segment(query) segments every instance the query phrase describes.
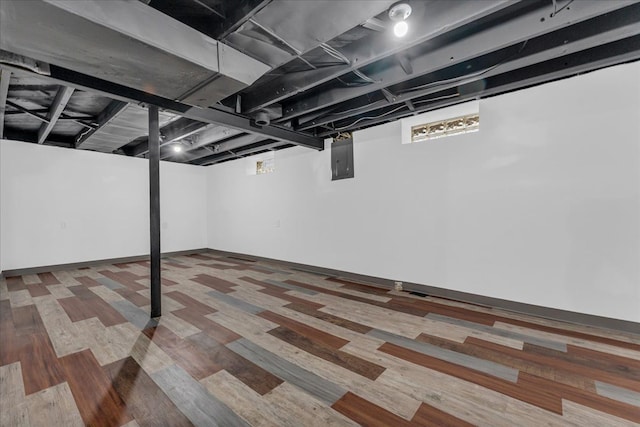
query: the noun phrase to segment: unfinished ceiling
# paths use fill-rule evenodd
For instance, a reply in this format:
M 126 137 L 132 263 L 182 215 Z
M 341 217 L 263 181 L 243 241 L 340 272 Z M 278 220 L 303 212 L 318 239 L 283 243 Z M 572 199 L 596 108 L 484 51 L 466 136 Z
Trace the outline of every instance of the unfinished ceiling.
M 640 58 L 640 0 L 505 0 L 461 1 L 440 0 L 410 1 L 409 31 L 404 38 L 394 37 L 388 12 L 394 1 L 359 0 L 347 1 L 323 0 L 114 0 L 108 1 L 6 0 L 0 1 L 0 138 L 143 157 L 147 155 L 147 104 L 161 107 L 161 159 L 205 166 L 265 151 L 298 145 L 322 150 L 324 138 L 470 100 L 499 94 Z

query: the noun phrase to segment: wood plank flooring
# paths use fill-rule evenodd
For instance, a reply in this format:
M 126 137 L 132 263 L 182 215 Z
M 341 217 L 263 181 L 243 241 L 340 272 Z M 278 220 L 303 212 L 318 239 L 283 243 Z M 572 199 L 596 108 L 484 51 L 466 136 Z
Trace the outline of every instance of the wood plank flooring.
M 148 262 L 125 263 L 0 279 L 0 426 L 212 426 L 471 426 L 615 426 L 640 425 L 640 335 L 569 324 L 427 296 L 384 290 L 362 283 L 289 269 L 281 265 L 209 253 L 163 259 L 163 318 L 150 320 Z

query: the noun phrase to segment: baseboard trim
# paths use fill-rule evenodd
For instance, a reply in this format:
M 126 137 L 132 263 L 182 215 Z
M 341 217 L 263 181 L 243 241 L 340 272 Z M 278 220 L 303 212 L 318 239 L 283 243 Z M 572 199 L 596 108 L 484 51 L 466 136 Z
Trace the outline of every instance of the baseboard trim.
M 97 266 L 103 264 L 112 264 L 143 261 L 150 259 L 147 253 L 146 255 L 131 256 L 127 257 L 104 259 L 72 263 L 33 267 L 7 270 L 2 271 L 0 277 L 9 277 L 40 273 Z M 187 255 L 208 252 L 209 248 L 198 249 L 168 252 L 161 253 L 161 258 L 166 258 L 176 256 Z
M 486 307 L 503 309 L 508 311 L 586 326 L 593 326 L 640 335 L 640 323 L 594 315 L 547 307 L 507 300 L 416 283 L 403 282 L 404 290 L 422 293 L 431 296 L 463 302 Z M 242 257 L 258 261 L 263 261 L 280 264 L 292 269 L 311 273 L 342 278 L 353 281 L 386 289 L 393 289 L 395 284 L 394 280 L 310 265 L 240 253 L 211 249 L 210 252 L 228 256 Z
M 417 292 L 422 294 L 493 308 L 497 308 L 523 314 L 532 315 L 548 319 L 589 326 L 593 326 L 640 335 L 640 323 L 559 309 L 552 308 L 452 290 L 434 286 L 407 282 L 403 282 L 403 288 L 408 291 Z M 162 258 L 203 253 L 211 253 L 279 264 L 291 269 L 316 274 L 341 278 L 386 289 L 393 289 L 395 282 L 389 279 L 305 264 L 241 253 L 208 248 L 195 249 L 161 253 Z M 91 267 L 103 264 L 113 264 L 149 260 L 149 255 L 133 256 L 72 263 L 7 270 L 0 272 L 0 278 L 87 267 Z

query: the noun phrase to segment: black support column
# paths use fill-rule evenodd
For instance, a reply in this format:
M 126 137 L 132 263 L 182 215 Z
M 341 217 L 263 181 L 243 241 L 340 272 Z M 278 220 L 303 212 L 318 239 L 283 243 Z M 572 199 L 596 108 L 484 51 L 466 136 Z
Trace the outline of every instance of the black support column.
M 161 317 L 161 285 L 160 244 L 160 197 L 159 168 L 159 156 L 160 152 L 159 141 L 159 112 L 157 106 L 149 106 L 148 110 L 149 114 L 149 135 L 148 139 L 149 151 L 149 178 L 150 200 L 150 278 L 151 304 L 151 317 Z

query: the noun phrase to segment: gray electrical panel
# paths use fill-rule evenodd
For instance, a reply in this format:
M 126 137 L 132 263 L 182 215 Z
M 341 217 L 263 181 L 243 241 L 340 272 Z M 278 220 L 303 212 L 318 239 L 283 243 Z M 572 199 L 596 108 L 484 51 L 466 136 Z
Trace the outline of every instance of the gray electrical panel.
M 332 176 L 333 181 L 355 177 L 354 176 L 353 138 L 344 138 L 333 142 L 331 146 L 331 154 Z

